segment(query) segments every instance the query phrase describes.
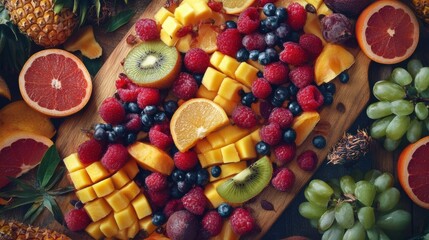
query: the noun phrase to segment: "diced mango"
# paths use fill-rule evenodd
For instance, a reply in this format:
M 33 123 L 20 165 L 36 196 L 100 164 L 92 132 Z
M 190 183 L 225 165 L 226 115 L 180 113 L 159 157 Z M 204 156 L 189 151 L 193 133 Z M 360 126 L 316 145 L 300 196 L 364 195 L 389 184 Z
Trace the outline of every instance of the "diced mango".
M 157 226 L 155 226 L 152 222 L 152 217 L 150 216 L 148 216 L 144 218 L 140 220 L 139 219 L 139 223 L 140 229 L 145 231 L 149 234 L 153 233 L 156 230 Z
M 183 27 L 183 25 L 177 20 L 174 17 L 168 16 L 162 25 L 162 29 L 170 36 L 174 38 L 176 35 L 177 31 Z
M 104 236 L 100 229 L 101 221 L 96 221 L 98 222 L 91 222 L 85 229 L 86 232 L 94 239 L 102 239 Z
M 78 158 L 78 154 L 76 153 L 74 153 L 65 158 L 64 159 L 63 161 L 69 173 L 70 171 L 70 173 L 84 168 L 85 168 L 85 165 L 81 163 L 80 159 Z
M 128 228 L 127 233 L 127 238 L 129 239 L 133 239 L 137 234 L 140 230 L 139 222 L 137 220 L 135 223 Z
M 239 102 L 241 99 L 241 95 L 240 97 L 239 91 L 243 89 L 243 85 L 232 79 L 227 77 L 222 82 L 218 91 L 218 95 L 219 95 L 226 99 L 235 102 Z
M 104 179 L 110 175 L 110 174 L 106 168 L 102 165 L 100 161 L 96 161 L 85 168 L 85 169 L 87 172 L 93 183 L 99 182 L 99 181 Z
M 108 195 L 114 191 L 115 189 L 115 187 L 111 178 L 107 178 L 93 185 L 93 188 L 95 192 L 98 197 L 103 197 Z
M 206 137 L 206 139 L 212 147 L 213 148 L 219 148 L 225 145 L 225 143 L 223 137 L 216 132 L 214 132 L 210 134 Z
M 203 153 L 204 158 L 205 157 L 204 162 L 200 162 L 204 168 L 205 167 L 210 166 L 223 163 L 223 161 L 222 154 L 220 149 L 214 149 L 207 152 Z M 204 167 L 203 165 L 204 163 Z
M 129 159 L 126 164 L 122 167 L 122 171 L 123 169 L 127 174 L 129 178 L 130 179 L 134 179 L 134 177 L 138 174 L 139 170 L 137 164 L 137 162 L 133 159 Z
M 187 1 L 192 7 L 194 10 L 195 17 L 194 22 L 194 24 L 197 24 L 199 21 L 210 18 L 212 14 L 212 11 L 205 1 Z
M 116 239 L 128 239 L 127 234 L 127 230 L 129 229 L 122 229 L 121 231 L 120 229 L 114 237 Z
M 201 153 L 206 152 L 213 149 L 213 148 L 210 144 L 206 139 L 201 139 L 203 140 L 198 141 L 195 147 L 195 150 L 197 153 Z
M 84 206 L 84 208 L 93 222 L 95 222 L 103 218 L 109 214 L 112 210 L 109 205 L 104 198 L 99 198 L 95 200 L 87 203 Z
M 229 219 L 228 219 L 223 222 L 223 224 L 222 229 L 220 233 L 211 239 L 212 240 L 236 240 L 240 239 L 240 236 L 235 233 L 232 228 Z
M 120 231 L 121 230 L 130 227 L 133 223 L 137 221 L 137 217 L 133 207 L 130 204 L 129 206 L 119 212 L 115 212 L 114 214 L 114 218 L 116 221 L 117 225 Z
M 85 188 L 77 191 L 75 193 L 78 199 L 83 203 L 85 203 L 93 200 L 97 198 L 97 196 L 95 192 L 92 187 L 93 186 L 89 186 Z
M 124 187 L 120 190 L 124 196 L 125 196 L 131 201 L 141 192 L 140 189 L 137 184 L 133 181 L 132 181 L 129 183 Z
M 261 141 L 260 135 L 259 131 L 260 131 L 259 127 L 257 130 L 253 131 L 250 135 L 254 143 L 256 143 L 260 141 Z
M 110 214 L 109 216 L 101 221 L 100 228 L 101 232 L 107 237 L 109 238 L 114 236 L 118 233 L 119 229 L 116 222 L 114 217 L 113 214 Z
M 227 55 L 225 55 L 219 65 L 219 70 L 220 70 L 224 73 L 230 77 L 234 78 L 236 77 L 235 73 L 238 68 L 240 64 L 236 59 L 231 57 Z
M 175 18 L 183 25 L 185 26 L 193 24 L 195 21 L 195 12 L 191 5 L 186 2 L 183 2 L 175 9 L 174 14 Z
M 320 116 L 318 112 L 314 111 L 315 112 L 304 112 L 300 115 L 294 119 L 292 126 L 296 133 L 296 137 L 295 142 L 297 146 L 301 145 L 308 136 L 312 131 L 319 121 L 320 120 Z
M 88 186 L 92 184 L 92 182 L 90 178 L 85 169 L 82 169 L 72 172 L 69 174 L 70 178 L 73 183 L 74 187 L 77 189 L 81 189 Z
M 122 210 L 128 206 L 130 201 L 122 192 L 123 191 L 116 191 L 105 197 L 105 199 L 112 209 L 116 212 L 118 212 Z
M 252 86 L 253 80 L 254 82 L 257 78 L 257 73 L 259 70 L 253 66 L 245 62 L 241 62 L 239 66 L 236 69 L 234 74 L 236 77 L 235 79 L 246 86 L 250 88 Z
M 205 154 L 199 153 L 197 156 L 201 165 L 203 168 L 209 166 L 210 166 L 209 162 L 205 156 L 203 155 Z
M 167 18 L 168 17 L 174 17 L 174 14 L 170 12 L 170 11 L 163 7 L 162 6 L 154 16 L 155 22 L 156 20 L 157 25 L 162 25 Z
M 177 50 L 182 53 L 186 53 L 191 47 L 192 38 L 191 34 L 187 34 L 186 36 L 182 37 L 177 41 L 176 46 Z
M 255 149 L 255 142 L 253 142 L 252 137 L 249 135 L 245 137 L 236 142 L 235 145 L 236 148 L 238 153 L 241 160 L 245 160 L 252 159 L 257 157 L 257 153 Z
M 318 9 L 323 2 L 323 0 L 306 0 L 306 2 L 314 6 L 316 10 L 317 9 Z
M 167 46 L 171 46 L 170 47 L 175 45 L 179 39 L 176 35 L 172 36 L 167 33 L 164 29 L 161 29 L 160 32 L 160 40 L 164 42 Z
M 150 205 L 147 199 L 144 194 L 139 194 L 131 203 L 132 207 L 133 206 L 139 220 L 145 217 L 150 215 L 152 212 Z
M 136 142 L 128 147 L 128 151 L 131 156 L 135 159 L 140 166 L 146 169 L 153 171 L 159 172 L 165 175 L 170 175 L 174 167 L 174 163 L 172 159 L 168 154 L 161 150 L 149 144 L 144 143 L 140 142 Z
M 213 208 L 217 208 L 220 204 L 225 202 L 226 203 L 227 201 L 221 197 L 218 193 L 216 189 L 219 185 L 228 179 L 228 178 L 224 179 L 223 179 L 213 182 L 207 184 L 204 189 L 204 194 L 209 201 L 211 205 Z
M 235 144 L 230 144 L 226 146 L 225 146 L 220 149 L 221 151 L 222 156 L 224 164 L 225 163 L 238 162 L 241 160 L 237 151 L 235 147 Z
M 235 108 L 238 104 L 238 102 L 236 102 L 226 99 L 223 97 L 219 95 L 217 95 L 212 101 L 216 103 L 223 108 L 228 116 L 231 116 Z
M 216 97 L 217 93 L 216 91 L 209 91 L 204 85 L 200 85 L 200 86 L 196 94 L 196 97 L 200 98 L 204 98 L 212 100 Z
M 121 169 L 113 175 L 111 177 L 112 180 L 116 189 L 120 189 L 121 188 L 130 181 L 130 179 L 124 169 Z
M 222 73 L 218 71 L 211 67 L 208 67 L 203 77 L 202 81 L 202 85 L 204 85 L 209 91 L 213 91 L 217 92 L 218 91 L 221 84 L 221 83 L 225 77 L 225 74 Z
M 219 69 L 219 65 L 224 57 L 226 55 L 224 54 L 219 51 L 216 51 L 211 55 L 210 60 L 211 65 L 218 69 Z
M 230 125 L 227 126 L 219 130 L 218 133 L 223 137 L 226 144 L 230 144 L 235 142 L 242 138 L 250 133 L 250 131 L 249 129 L 241 128 L 235 125 L 230 124 Z
M 244 161 L 240 161 L 242 162 L 224 164 L 220 165 L 219 166 L 221 170 L 221 174 L 217 177 L 213 177 L 211 174 L 209 181 L 211 182 L 215 181 L 228 177 L 232 176 L 240 172 L 246 168 L 247 167 L 247 163 Z M 208 167 L 208 172 L 211 172 L 212 167 L 210 167 L 209 169 Z

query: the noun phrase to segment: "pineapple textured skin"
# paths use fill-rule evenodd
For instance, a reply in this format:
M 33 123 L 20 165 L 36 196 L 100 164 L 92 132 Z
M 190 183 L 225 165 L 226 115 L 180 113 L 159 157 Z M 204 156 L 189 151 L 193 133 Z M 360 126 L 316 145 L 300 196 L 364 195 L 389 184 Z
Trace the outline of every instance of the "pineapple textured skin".
M 21 223 L 16 221 L 12 221 L 0 220 L 0 239 L 5 240 L 22 240 L 26 239 L 39 240 L 70 240 L 72 239 L 63 234 L 44 228 L 35 227 Z
M 418 16 L 428 24 L 429 24 L 429 0 L 412 0 L 412 3 Z

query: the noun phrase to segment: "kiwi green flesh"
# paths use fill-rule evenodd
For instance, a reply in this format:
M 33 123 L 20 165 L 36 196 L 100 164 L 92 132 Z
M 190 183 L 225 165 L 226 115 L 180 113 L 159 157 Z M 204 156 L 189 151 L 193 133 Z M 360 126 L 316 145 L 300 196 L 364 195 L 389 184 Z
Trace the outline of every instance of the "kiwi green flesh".
M 174 68 L 180 56 L 176 48 L 167 46 L 162 41 L 151 41 L 149 42 L 143 42 L 133 47 L 126 57 L 124 63 L 124 72 L 133 82 L 140 85 L 144 85 L 165 78 Z
M 232 178 L 226 181 L 217 187 L 217 191 L 221 197 L 231 203 L 243 203 L 259 194 L 269 183 L 271 179 L 273 170 L 271 162 L 268 157 L 265 156 L 255 162 Z

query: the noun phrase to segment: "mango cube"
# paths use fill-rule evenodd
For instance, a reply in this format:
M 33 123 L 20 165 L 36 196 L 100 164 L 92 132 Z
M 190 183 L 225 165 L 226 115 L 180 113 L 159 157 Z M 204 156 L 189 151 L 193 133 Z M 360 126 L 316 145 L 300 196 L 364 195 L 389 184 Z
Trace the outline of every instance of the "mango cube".
M 212 14 L 212 10 L 211 9 L 207 4 L 206 2 L 202 1 L 187 1 L 187 3 L 189 3 L 194 10 L 194 11 L 195 16 L 194 23 L 197 23 L 202 20 L 210 18 Z
M 297 146 L 301 145 L 308 136 L 312 131 L 319 121 L 320 120 L 320 116 L 318 112 L 314 111 L 315 112 L 304 112 L 300 115 L 294 119 L 292 126 L 296 133 L 296 137 L 295 142 Z
M 105 197 L 105 199 L 112 209 L 116 212 L 118 212 L 122 210 L 128 206 L 130 202 L 130 200 L 120 191 L 116 191 Z
M 139 223 L 140 229 L 145 231 L 149 234 L 153 233 L 156 230 L 157 226 L 155 226 L 152 222 L 152 217 L 150 216 L 148 216 L 144 218 L 140 220 L 139 219 Z
M 206 152 L 213 149 L 213 148 L 207 140 L 208 139 L 201 139 L 203 140 L 198 141 L 195 147 L 195 151 L 198 153 L 201 153 Z
M 92 187 L 93 186 L 89 186 L 85 188 L 77 191 L 75 193 L 78 199 L 83 203 L 85 203 L 93 200 L 97 198 L 97 196 L 95 192 Z
M 103 218 L 109 214 L 112 210 L 109 205 L 104 198 L 99 198 L 95 200 L 87 203 L 84 206 L 84 208 L 93 222 L 95 222 Z
M 130 179 L 124 169 L 121 169 L 113 175 L 112 174 L 111 178 L 116 189 L 120 189 L 121 188 L 130 181 Z
M 221 62 L 225 55 L 226 54 L 224 54 L 219 51 L 216 51 L 211 55 L 210 60 L 211 65 L 218 69 L 219 69 L 219 66 Z
M 107 237 L 109 238 L 114 236 L 118 233 L 119 229 L 114 218 L 113 214 L 112 214 L 107 217 L 108 218 L 103 219 L 100 225 L 100 229 L 103 234 Z
M 63 159 L 63 161 L 67 169 L 70 173 L 84 168 L 85 166 L 85 165 L 81 163 L 80 159 L 78 158 L 78 154 L 76 153 L 74 153 Z
M 128 239 L 127 234 L 127 230 L 129 229 L 122 229 L 121 231 L 120 229 L 114 237 L 116 239 Z
M 203 153 L 204 156 L 206 161 L 204 166 L 202 167 L 210 166 L 223 163 L 223 161 L 222 154 L 220 149 L 215 149 L 207 152 Z
M 150 215 L 152 212 L 150 205 L 147 199 L 144 194 L 139 194 L 131 203 L 132 207 L 133 206 L 139 220 L 145 217 Z
M 260 129 L 258 128 L 257 130 L 253 131 L 250 135 L 254 143 L 255 141 L 255 143 L 261 141 L 260 135 L 259 131 L 260 133 Z
M 167 46 L 171 46 L 170 47 L 175 45 L 179 39 L 176 35 L 171 36 L 163 29 L 161 29 L 160 34 L 160 40 L 164 42 Z
M 202 167 L 205 168 L 205 167 L 210 166 L 210 164 L 206 157 L 205 158 L 204 154 L 200 153 L 198 154 L 197 155 L 197 156 Z
M 215 132 L 210 134 L 206 137 L 206 139 L 213 148 L 219 148 L 225 145 L 224 138 L 223 140 L 222 136 Z
M 234 102 L 238 102 L 241 100 L 241 96 L 239 95 L 239 91 L 243 89 L 243 85 L 234 80 L 230 78 L 225 78 L 222 82 L 218 91 L 218 95 L 219 95 L 228 100 L 230 100 Z
M 130 226 L 127 230 L 127 238 L 129 239 L 133 239 L 137 234 L 140 230 L 139 222 L 137 220 L 135 223 Z
M 196 94 L 196 97 L 209 99 L 212 100 L 216 97 L 217 93 L 216 91 L 209 91 L 204 85 L 200 85 L 200 86 Z
M 208 67 L 203 77 L 202 81 L 202 85 L 203 85 L 210 91 L 218 91 L 220 86 L 222 82 L 226 75 L 218 71 L 211 67 Z
M 86 232 L 94 239 L 102 239 L 104 236 L 100 229 L 101 222 L 99 221 L 95 222 L 91 222 L 85 229 Z
M 124 187 L 120 190 L 123 195 L 127 197 L 130 201 L 134 199 L 140 192 L 140 189 L 137 184 L 133 181 L 132 181 L 129 183 Z
M 245 62 L 242 62 L 236 69 L 234 75 L 236 76 L 236 80 L 248 87 L 251 87 L 254 80 L 255 81 L 257 78 L 257 73 L 259 70 L 253 66 Z
M 109 176 L 109 173 L 107 169 L 102 165 L 100 161 L 96 161 L 85 168 L 87 172 L 93 183 L 95 183 L 99 181 L 104 179 Z
M 115 189 L 115 187 L 113 181 L 112 182 L 111 178 L 107 178 L 93 185 L 93 188 L 95 192 L 98 197 L 103 197 L 108 195 L 114 191 Z
M 230 77 L 234 78 L 236 77 L 235 73 L 240 64 L 236 59 L 231 57 L 227 55 L 225 55 L 219 65 L 219 70 L 220 70 L 224 73 Z
M 239 173 L 247 167 L 247 163 L 244 161 L 240 161 L 242 162 L 223 164 L 218 166 L 221 168 L 221 174 L 217 177 L 213 177 L 211 174 L 209 181 L 211 182 L 215 181 L 228 177 L 232 176 Z M 208 172 L 211 172 L 212 167 L 211 166 L 208 170 Z
M 186 2 L 182 2 L 175 10 L 174 15 L 177 20 L 185 26 L 193 24 L 195 20 L 195 12 L 191 5 Z
M 128 175 L 129 179 L 134 179 L 134 177 L 138 174 L 139 170 L 137 164 L 137 162 L 133 159 L 131 159 L 127 161 L 127 162 L 122 168 L 126 173 Z
M 92 184 L 92 182 L 88 174 L 85 169 L 82 169 L 72 172 L 69 174 L 70 178 L 74 185 L 76 189 L 81 189 L 86 187 Z
M 186 36 L 179 38 L 179 39 L 176 44 L 176 47 L 179 52 L 186 53 L 191 47 L 192 38 L 191 34 L 187 34 Z
M 146 169 L 164 174 L 165 175 L 170 175 L 174 168 L 174 162 L 168 154 L 161 150 L 149 144 L 144 143 L 140 142 L 136 142 L 128 147 L 128 151 L 131 156 L 135 159 L 140 166 Z
M 241 128 L 235 125 L 231 125 L 231 124 L 219 130 L 218 132 L 223 138 L 226 144 L 230 144 L 235 142 L 242 138 L 250 133 L 250 131 L 249 129 Z
M 183 25 L 177 20 L 174 17 L 168 16 L 165 20 L 163 24 L 162 23 L 162 28 L 169 36 L 174 37 L 176 36 L 177 31 L 183 27 Z
M 116 221 L 117 225 L 120 231 L 121 230 L 130 227 L 133 223 L 137 221 L 137 217 L 133 207 L 130 204 L 129 206 L 119 212 L 115 212 L 114 214 L 114 218 Z
M 252 139 L 250 135 L 249 135 L 245 137 L 236 142 L 235 145 L 236 148 L 238 153 L 241 160 L 245 160 L 252 159 L 257 157 L 257 153 L 255 149 L 255 144 Z
M 170 11 L 163 7 L 162 8 L 158 10 L 158 11 L 154 16 L 155 22 L 156 20 L 157 25 L 162 25 L 167 18 L 168 17 L 174 17 L 174 14 L 170 12 Z
M 233 111 L 238 104 L 238 102 L 236 102 L 226 99 L 223 97 L 219 95 L 218 95 L 213 99 L 213 103 L 214 102 L 221 106 L 225 111 L 228 116 L 231 116 Z
M 218 193 L 216 189 L 220 184 L 227 180 L 228 179 L 223 179 L 221 180 L 220 180 L 213 182 L 207 184 L 204 189 L 204 194 L 209 201 L 211 205 L 213 208 L 217 208 L 221 203 L 227 202 L 226 200 L 221 197 Z
M 239 162 L 240 160 L 239 154 L 238 153 L 235 147 L 235 144 L 230 144 L 226 146 L 221 148 L 221 152 L 223 160 L 224 163 Z

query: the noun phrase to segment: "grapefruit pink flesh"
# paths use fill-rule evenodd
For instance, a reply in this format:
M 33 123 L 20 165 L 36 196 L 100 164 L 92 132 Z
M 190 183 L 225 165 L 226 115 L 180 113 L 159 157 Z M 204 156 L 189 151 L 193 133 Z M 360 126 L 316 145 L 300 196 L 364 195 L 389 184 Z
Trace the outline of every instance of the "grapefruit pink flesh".
M 429 151 L 429 143 L 426 143 L 415 150 L 410 161 L 408 165 L 408 169 L 409 174 L 408 178 L 408 182 L 413 191 L 417 198 L 424 202 L 429 203 L 429 158 L 427 158 L 427 154 Z

